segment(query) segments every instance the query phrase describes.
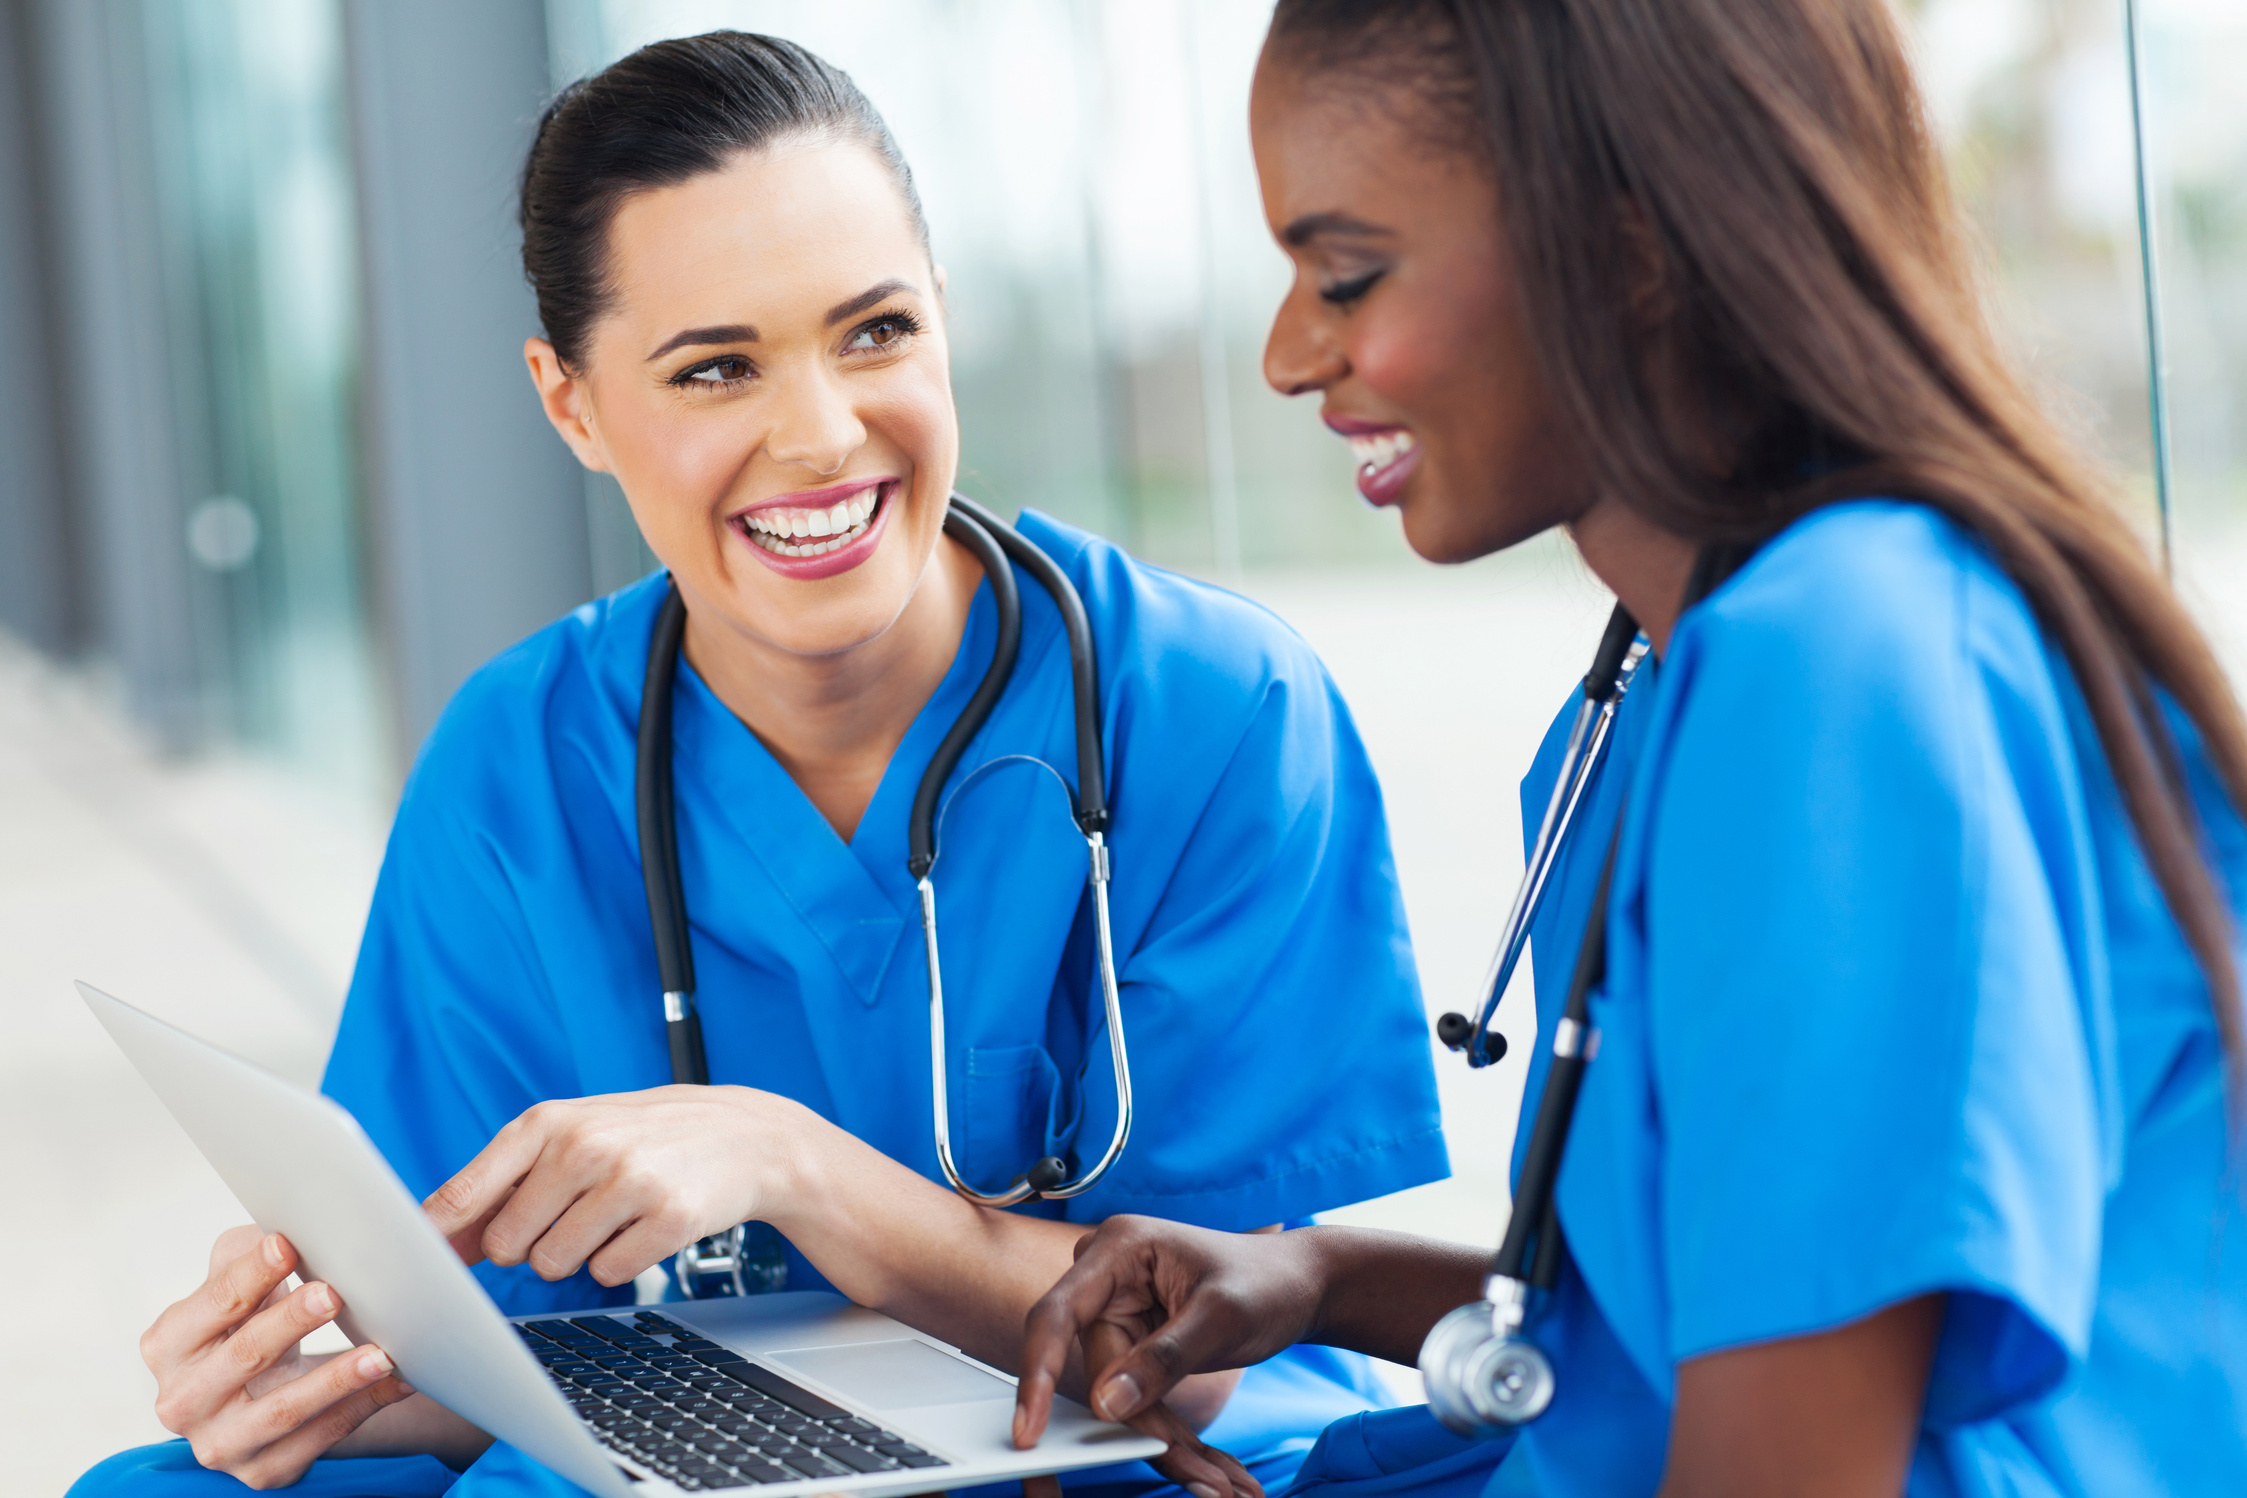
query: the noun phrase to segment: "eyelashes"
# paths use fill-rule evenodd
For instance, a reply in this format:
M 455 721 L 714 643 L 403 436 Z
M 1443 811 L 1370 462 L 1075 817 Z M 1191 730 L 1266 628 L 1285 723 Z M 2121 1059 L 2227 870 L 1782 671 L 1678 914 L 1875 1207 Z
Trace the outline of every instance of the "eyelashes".
M 913 338 L 925 330 L 923 322 L 911 312 L 900 309 L 880 313 L 855 327 L 842 345 L 846 353 L 885 354 L 899 351 Z M 726 353 L 704 359 L 684 367 L 665 381 L 674 388 L 689 390 L 730 389 L 752 380 L 758 372 L 755 363 L 746 354 Z
M 1362 299 L 1386 273 L 1385 268 L 1371 271 L 1346 281 L 1326 284 L 1317 290 L 1321 299 L 1333 305 L 1347 307 Z
M 753 376 L 756 367 L 745 355 L 725 354 L 706 359 L 686 367 L 670 377 L 667 383 L 676 388 L 716 388 L 737 384 Z M 738 373 L 721 373 L 730 369 L 738 370 Z
M 864 346 L 882 350 L 890 349 L 923 331 L 923 323 L 909 311 L 898 310 L 879 314 L 854 330 L 846 347 L 855 349 L 861 347 L 861 340 L 867 338 L 879 329 L 888 328 L 894 330 L 890 337 Z

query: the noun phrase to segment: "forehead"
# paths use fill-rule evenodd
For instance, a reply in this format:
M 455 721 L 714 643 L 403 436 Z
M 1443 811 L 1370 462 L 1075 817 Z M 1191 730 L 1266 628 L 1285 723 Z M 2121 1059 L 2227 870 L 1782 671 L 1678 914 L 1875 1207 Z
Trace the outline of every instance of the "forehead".
M 1290 228 L 1307 216 L 1340 216 L 1374 222 L 1399 231 L 1461 213 L 1488 215 L 1492 195 L 1488 175 L 1477 157 L 1440 139 L 1424 107 L 1386 96 L 1381 84 L 1365 79 L 1340 80 L 1328 73 L 1307 75 L 1268 56 L 1258 66 L 1251 98 L 1251 134 L 1265 206 L 1274 233 L 1288 243 Z
M 853 141 L 809 141 L 737 155 L 720 169 L 631 196 L 620 206 L 610 226 L 608 255 L 614 314 L 630 323 L 663 322 L 710 312 L 759 324 L 782 322 L 797 301 L 824 308 L 879 281 L 896 277 L 921 287 L 927 280 L 927 259 L 916 225 L 892 170 L 869 147 Z

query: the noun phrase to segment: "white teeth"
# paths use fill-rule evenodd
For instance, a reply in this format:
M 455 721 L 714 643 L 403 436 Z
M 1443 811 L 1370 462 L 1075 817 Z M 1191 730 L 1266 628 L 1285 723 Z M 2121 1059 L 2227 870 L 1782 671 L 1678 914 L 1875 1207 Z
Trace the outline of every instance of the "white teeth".
M 880 486 L 824 510 L 773 510 L 753 512 L 740 519 L 749 540 L 776 554 L 791 557 L 813 557 L 831 552 L 861 536 L 879 504 Z M 833 539 L 812 541 L 815 536 Z M 792 544 L 800 538 L 805 544 Z
M 1349 442 L 1359 467 L 1376 471 L 1386 467 L 1416 447 L 1416 440 L 1409 431 L 1399 429 L 1394 431 L 1351 437 Z

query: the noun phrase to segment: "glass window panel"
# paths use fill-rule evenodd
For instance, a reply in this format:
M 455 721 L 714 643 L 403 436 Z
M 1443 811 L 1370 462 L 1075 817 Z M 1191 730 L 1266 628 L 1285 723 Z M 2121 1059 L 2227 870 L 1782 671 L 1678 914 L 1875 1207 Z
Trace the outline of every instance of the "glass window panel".
M 356 335 L 355 233 L 342 86 L 340 15 L 333 0 L 150 0 L 142 9 L 177 420 L 187 485 L 185 537 L 195 576 L 194 624 L 214 724 L 223 734 L 259 746 L 351 786 L 370 789 L 383 771 L 361 576 L 354 426 Z

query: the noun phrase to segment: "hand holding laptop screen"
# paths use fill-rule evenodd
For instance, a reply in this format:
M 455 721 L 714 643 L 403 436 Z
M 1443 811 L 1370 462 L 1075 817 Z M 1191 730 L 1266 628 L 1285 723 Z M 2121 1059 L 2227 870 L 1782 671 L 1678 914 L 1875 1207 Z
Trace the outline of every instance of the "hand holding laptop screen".
M 290 1291 L 285 1282 L 299 1268 L 297 1254 L 286 1238 L 246 1226 L 229 1230 L 214 1245 L 207 1281 L 163 1313 L 141 1340 L 141 1354 L 158 1381 L 156 1412 L 166 1428 L 189 1439 L 199 1463 L 261 1488 L 293 1483 L 321 1456 L 332 1453 L 377 1413 L 412 1396 L 383 1350 L 367 1345 L 342 1354 L 306 1355 L 299 1348 L 304 1338 L 336 1319 L 342 1304 L 332 1287 L 313 1279 Z M 460 1434 L 475 1441 L 462 1455 L 462 1465 L 490 1441 L 459 1421 Z

